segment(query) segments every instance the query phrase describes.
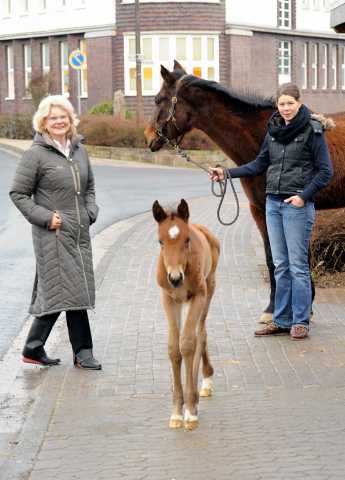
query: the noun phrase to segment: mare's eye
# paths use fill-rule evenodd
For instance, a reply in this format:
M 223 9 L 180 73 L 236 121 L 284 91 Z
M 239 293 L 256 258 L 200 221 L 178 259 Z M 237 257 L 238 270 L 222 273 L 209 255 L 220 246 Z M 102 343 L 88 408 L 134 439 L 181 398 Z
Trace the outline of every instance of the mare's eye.
M 161 240 L 160 241 L 159 239 L 159 243 L 162 247 L 163 243 Z
M 189 244 L 190 240 L 190 238 L 187 238 L 185 242 L 187 246 Z

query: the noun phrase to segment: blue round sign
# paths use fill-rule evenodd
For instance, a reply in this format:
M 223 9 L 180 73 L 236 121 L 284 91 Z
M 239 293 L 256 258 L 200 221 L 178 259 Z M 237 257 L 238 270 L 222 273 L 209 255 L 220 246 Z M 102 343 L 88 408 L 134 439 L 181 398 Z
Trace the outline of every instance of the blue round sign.
M 86 54 L 80 50 L 76 50 L 72 52 L 69 57 L 69 63 L 71 67 L 75 69 L 79 69 L 83 67 L 85 65 L 86 61 Z

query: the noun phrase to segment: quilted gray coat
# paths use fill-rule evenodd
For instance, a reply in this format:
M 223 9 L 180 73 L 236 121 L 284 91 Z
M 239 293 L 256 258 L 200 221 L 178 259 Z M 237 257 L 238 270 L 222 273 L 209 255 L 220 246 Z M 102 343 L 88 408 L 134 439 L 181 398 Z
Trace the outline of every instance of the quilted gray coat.
M 97 219 L 98 207 L 95 203 L 94 178 L 86 148 L 80 143 L 83 137 L 78 134 L 71 139 L 71 151 L 68 158 L 59 151 L 49 135 L 43 132 L 43 136 L 37 133 L 30 149 L 24 153 L 16 171 L 10 193 L 12 201 L 31 224 L 36 262 L 36 275 L 29 313 L 38 317 L 60 311 L 90 309 L 94 308 L 95 298 L 95 287 L 89 226 Z M 54 212 L 58 213 L 61 219 L 61 227 L 56 230 L 49 229 Z

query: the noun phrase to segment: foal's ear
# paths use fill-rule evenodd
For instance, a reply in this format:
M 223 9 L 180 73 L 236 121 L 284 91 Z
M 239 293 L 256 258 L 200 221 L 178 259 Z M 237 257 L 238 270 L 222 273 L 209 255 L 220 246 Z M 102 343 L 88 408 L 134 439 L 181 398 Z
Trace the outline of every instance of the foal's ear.
M 167 218 L 167 215 L 163 208 L 160 205 L 157 200 L 156 200 L 153 205 L 152 208 L 153 215 L 156 221 L 159 223 L 163 221 Z
M 188 222 L 189 216 L 189 210 L 187 202 L 183 199 L 181 199 L 181 201 L 179 205 L 177 210 L 178 214 L 179 217 L 186 222 Z
M 161 66 L 161 75 L 164 81 L 167 85 L 171 85 L 175 83 L 176 82 L 176 78 L 174 74 L 170 72 L 162 65 Z

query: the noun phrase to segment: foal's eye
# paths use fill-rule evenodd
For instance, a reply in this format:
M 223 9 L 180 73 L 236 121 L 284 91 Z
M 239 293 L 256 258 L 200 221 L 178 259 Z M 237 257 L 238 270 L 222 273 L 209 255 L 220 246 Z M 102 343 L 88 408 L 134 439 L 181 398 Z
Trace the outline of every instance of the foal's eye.
M 160 240 L 159 239 L 159 243 L 162 247 L 163 246 L 163 242 Z
M 186 245 L 188 245 L 190 241 L 190 238 L 187 238 L 185 242 Z

